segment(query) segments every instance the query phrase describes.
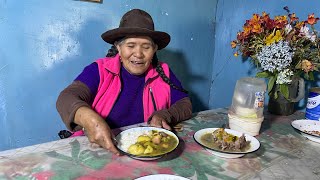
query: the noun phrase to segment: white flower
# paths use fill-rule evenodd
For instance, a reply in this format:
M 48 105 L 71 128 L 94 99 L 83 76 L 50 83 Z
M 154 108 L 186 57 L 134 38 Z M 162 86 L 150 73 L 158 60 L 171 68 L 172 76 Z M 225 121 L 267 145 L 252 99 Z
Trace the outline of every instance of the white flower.
M 316 36 L 313 31 L 312 33 L 307 36 L 307 37 L 310 41 L 315 42 Z
M 276 84 L 290 84 L 292 82 L 291 78 L 293 75 L 293 71 L 289 69 L 285 69 L 282 71 L 280 71 L 277 77 Z
M 315 32 L 311 32 L 310 34 L 309 27 L 305 26 L 304 26 L 300 28 L 299 36 L 303 36 L 302 37 L 304 36 L 308 39 L 313 42 L 315 42 L 316 36 L 314 33 Z
M 287 24 L 285 27 L 285 31 L 287 35 L 292 29 L 292 28 L 291 24 Z
M 291 64 L 294 53 L 290 47 L 288 42 L 284 41 L 279 41 L 278 43 L 274 43 L 269 46 L 264 46 L 258 54 L 257 53 L 257 58 L 260 64 L 262 69 L 270 72 L 279 71 L 280 71 L 286 68 Z
M 307 36 L 305 35 L 309 34 L 309 27 L 305 26 L 302 26 L 300 29 L 299 35 L 302 36 Z

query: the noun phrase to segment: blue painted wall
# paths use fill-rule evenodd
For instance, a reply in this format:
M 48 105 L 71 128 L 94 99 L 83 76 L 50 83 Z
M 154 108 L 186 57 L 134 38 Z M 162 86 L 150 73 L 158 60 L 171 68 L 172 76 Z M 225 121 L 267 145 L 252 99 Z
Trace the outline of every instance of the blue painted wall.
M 214 48 L 214 31 L 217 0 L 177 0 L 173 1 L 169 0 L 106 0 L 101 4 L 70 0 L 52 0 L 48 1 L 36 0 L 0 0 L 0 132 L 0 150 L 3 150 L 30 145 L 58 139 L 57 132 L 65 128 L 55 108 L 55 103 L 60 91 L 73 81 L 77 74 L 81 72 L 84 66 L 88 65 L 97 58 L 104 57 L 110 46 L 101 39 L 100 35 L 107 29 L 116 28 L 122 15 L 130 9 L 139 8 L 146 10 L 152 15 L 156 23 L 156 29 L 168 32 L 173 37 L 169 46 L 160 52 L 159 57 L 170 64 L 172 69 L 181 80 L 186 89 L 190 90 L 190 94 L 193 102 L 195 111 L 208 109 L 209 96 L 211 83 Z
M 320 16 L 320 1 L 316 0 L 305 1 L 295 0 L 254 0 L 256 1 L 248 0 L 219 0 L 217 5 L 215 33 L 215 47 L 212 68 L 212 83 L 210 93 L 209 108 L 214 108 L 230 106 L 231 104 L 235 85 L 237 80 L 242 77 L 249 76 L 255 76 L 257 69 L 251 65 L 249 61 L 245 62 L 242 61 L 241 57 L 233 57 L 233 51 L 230 46 L 230 42 L 236 38 L 237 32 L 242 30 L 242 27 L 246 20 L 250 19 L 254 13 L 260 14 L 264 11 L 270 14 L 272 18 L 277 15 L 285 15 L 286 11 L 282 7 L 288 6 L 291 12 L 296 14 L 301 20 L 307 19 L 308 14 L 315 13 L 316 18 Z M 307 95 L 305 99 L 300 101 L 297 108 L 303 109 L 305 108 Z M 310 86 L 319 86 L 319 82 L 314 82 L 310 83 L 307 83 L 306 94 Z M 320 32 L 320 23 L 316 24 L 316 29 Z M 265 99 L 265 104 L 267 104 L 268 96 Z

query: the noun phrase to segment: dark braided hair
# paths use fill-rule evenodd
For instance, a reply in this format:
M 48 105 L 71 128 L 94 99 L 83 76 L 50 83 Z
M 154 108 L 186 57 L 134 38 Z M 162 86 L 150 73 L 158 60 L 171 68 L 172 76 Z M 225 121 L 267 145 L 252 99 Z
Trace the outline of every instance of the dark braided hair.
M 163 81 L 170 85 L 173 88 L 182 92 L 187 93 L 188 93 L 188 91 L 184 89 L 177 86 L 170 81 L 169 77 L 166 76 L 161 65 L 160 64 L 159 62 L 158 64 L 158 59 L 156 53 L 155 53 L 153 57 L 152 62 L 153 67 L 156 67 L 156 70 L 159 74 Z
M 114 57 L 118 52 L 118 51 L 115 45 L 112 45 L 110 49 L 108 51 L 106 57 Z
M 187 93 L 188 93 L 188 91 L 184 89 L 177 86 L 170 81 L 169 77 L 166 76 L 160 63 L 158 63 L 158 59 L 156 53 L 155 53 L 153 57 L 152 62 L 153 67 L 156 67 L 156 70 L 164 82 L 165 82 L 173 88 L 182 92 Z M 112 45 L 110 49 L 109 49 L 107 54 L 106 57 L 114 57 L 118 52 L 116 46 Z

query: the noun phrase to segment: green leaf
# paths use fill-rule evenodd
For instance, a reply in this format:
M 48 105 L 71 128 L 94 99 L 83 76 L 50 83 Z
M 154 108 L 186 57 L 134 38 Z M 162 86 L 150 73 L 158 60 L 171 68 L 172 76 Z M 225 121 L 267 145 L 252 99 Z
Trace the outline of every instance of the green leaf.
M 85 167 L 78 163 L 76 163 L 73 161 L 57 161 L 52 164 L 51 163 L 51 168 L 54 173 L 54 175 L 49 179 L 52 180 L 66 180 L 75 179 L 87 173 L 88 171 Z
M 75 141 L 70 142 L 70 144 L 72 148 L 71 155 L 73 159 L 77 160 L 78 158 L 78 157 L 80 150 L 80 144 L 78 140 L 73 140 Z
M 275 76 L 271 76 L 273 77 L 270 77 L 268 84 L 268 93 L 269 95 L 272 90 L 276 81 L 276 77 Z
M 110 157 L 102 156 L 100 157 L 92 157 L 88 159 L 84 160 L 82 160 L 83 164 L 92 169 L 98 170 L 99 169 L 103 168 L 106 164 L 110 162 L 111 156 Z
M 62 154 L 58 153 L 55 151 L 48 151 L 50 152 L 45 152 L 46 155 L 50 157 L 62 160 L 71 161 L 73 161 L 73 158 Z
M 270 76 L 268 72 L 262 71 L 263 72 L 258 72 L 256 75 L 256 77 L 261 78 L 266 78 Z
M 278 97 L 278 91 L 275 91 L 274 95 L 274 99 L 277 99 Z
M 310 80 L 314 81 L 315 79 L 314 80 L 314 76 L 313 72 L 309 72 L 309 76 Z
M 288 100 L 289 100 L 289 90 L 288 85 L 284 84 L 281 84 L 280 87 L 280 91 L 283 96 Z
M 100 169 L 104 167 L 107 163 L 111 162 L 112 156 L 112 154 L 111 153 L 107 154 L 106 151 L 100 153 L 97 151 L 85 150 L 81 152 L 79 156 L 79 160 L 86 166 L 91 168 L 92 169 Z
M 80 143 L 77 141 L 79 140 L 75 140 L 71 142 L 70 143 L 72 149 L 71 152 L 72 157 L 68 156 L 59 153 L 55 151 L 46 152 L 46 155 L 50 156 L 50 157 L 66 161 L 66 163 L 70 162 L 71 164 L 75 164 L 81 166 L 85 166 L 86 168 L 95 169 L 95 170 L 103 168 L 106 164 L 110 162 L 112 154 L 107 154 L 105 150 L 99 151 L 93 151 L 85 149 L 86 150 L 80 151 Z

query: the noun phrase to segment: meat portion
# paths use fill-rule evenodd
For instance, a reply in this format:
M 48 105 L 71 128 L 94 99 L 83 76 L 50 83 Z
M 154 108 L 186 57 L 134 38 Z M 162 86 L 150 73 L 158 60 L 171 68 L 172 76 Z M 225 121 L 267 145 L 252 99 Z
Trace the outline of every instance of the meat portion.
M 213 140 L 217 147 L 218 146 L 221 150 L 228 151 L 243 151 L 247 145 L 248 143 L 243 133 L 242 136 L 238 137 L 228 133 L 223 129 L 225 128 L 219 128 L 212 133 L 213 137 Z

